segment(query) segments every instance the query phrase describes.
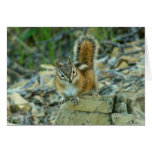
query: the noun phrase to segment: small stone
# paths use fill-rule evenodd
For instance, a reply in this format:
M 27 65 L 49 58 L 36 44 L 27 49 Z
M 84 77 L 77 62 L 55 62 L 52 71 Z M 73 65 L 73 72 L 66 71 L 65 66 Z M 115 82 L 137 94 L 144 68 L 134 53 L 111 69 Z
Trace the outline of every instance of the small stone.
M 128 114 L 118 113 L 114 113 L 110 116 L 112 117 L 112 121 L 114 125 L 128 125 L 133 124 L 133 114 Z
M 115 100 L 115 104 L 114 108 L 115 112 L 122 113 L 126 113 L 127 114 L 128 113 L 127 106 L 127 100 L 124 100 L 124 98 L 122 98 L 122 96 L 118 94 L 118 96 L 117 94 Z
M 129 70 L 123 70 L 122 73 L 124 74 L 128 74 L 129 72 Z
M 128 65 L 124 60 L 118 67 L 118 69 L 123 69 L 128 67 Z
M 99 96 L 83 96 L 82 98 L 81 96 L 79 103 L 78 103 L 75 105 L 71 104 L 73 103 L 69 101 L 61 105 L 59 113 L 57 118 L 55 122 L 56 125 L 106 125 L 111 124 L 110 113 L 112 113 L 113 105 L 113 99 L 112 97 L 104 96 L 105 97 Z
M 99 94 L 102 95 L 110 96 L 114 96 L 116 93 L 117 92 L 119 91 L 119 87 L 116 85 L 107 85 L 109 86 L 105 86 L 101 88 L 100 89 Z
M 14 83 L 16 84 L 11 85 L 10 89 L 11 88 L 12 89 L 17 89 L 21 88 L 26 85 L 26 83 L 29 81 L 25 79 L 23 80 L 22 80 L 18 82 Z
M 39 107 L 35 106 L 36 105 L 32 103 L 32 105 L 31 103 L 32 108 L 31 112 L 33 117 L 44 117 L 45 115 L 43 108 L 40 109 L 42 110 L 38 110 L 38 108 Z
M 122 103 L 124 102 L 120 103 L 119 108 L 118 106 L 118 111 L 121 113 L 129 113 L 127 111 L 127 107 L 126 103 Z
M 112 52 L 112 57 L 117 57 L 120 51 L 120 48 L 116 47 L 115 47 Z
M 116 62 L 116 58 L 115 57 L 111 58 L 109 61 L 108 59 L 108 63 L 110 66 L 114 66 Z
M 30 111 L 31 108 L 27 100 L 24 99 L 20 94 L 15 92 L 16 93 L 12 93 L 10 96 L 11 101 L 12 101 L 14 106 L 16 110 L 23 111 Z
M 99 59 L 95 61 L 97 65 L 98 64 L 103 63 L 107 61 L 108 57 L 109 56 L 105 56 L 105 57 Z
M 99 83 L 99 88 L 105 87 L 104 86 L 104 84 L 103 83 Z
M 116 67 L 120 67 L 118 66 L 124 62 L 126 62 L 126 64 L 129 64 L 136 63 L 140 60 L 139 59 L 131 56 L 121 56 L 118 60 L 116 64 Z
M 139 125 L 145 125 L 145 116 L 144 112 L 143 112 L 139 109 L 135 107 L 133 107 L 133 112 L 134 116 L 133 120 L 134 124 Z
M 67 102 L 63 104 L 61 108 L 64 109 L 70 110 L 90 112 L 98 112 L 107 113 L 111 113 L 113 108 L 113 104 L 114 102 L 112 97 L 111 96 L 107 97 L 109 96 L 83 96 L 82 98 L 81 96 L 79 103 L 78 103 L 75 105 L 72 104 L 72 102 Z
M 33 116 L 33 124 L 35 125 L 39 125 L 40 121 L 38 117 Z
M 29 91 L 36 89 L 35 88 L 39 86 L 39 85 L 38 81 L 35 81 L 35 83 L 33 83 L 30 87 L 25 90 Z
M 40 67 L 46 70 L 55 70 L 55 66 L 54 66 L 50 64 L 41 64 Z
M 41 96 L 37 95 L 35 95 L 33 99 L 34 99 L 39 103 L 43 103 L 43 98 L 42 100 Z
M 51 77 L 55 75 L 55 71 L 41 71 L 39 72 L 40 78 L 40 85 L 43 86 L 47 86 L 51 88 L 54 88 L 54 79 L 55 78 Z

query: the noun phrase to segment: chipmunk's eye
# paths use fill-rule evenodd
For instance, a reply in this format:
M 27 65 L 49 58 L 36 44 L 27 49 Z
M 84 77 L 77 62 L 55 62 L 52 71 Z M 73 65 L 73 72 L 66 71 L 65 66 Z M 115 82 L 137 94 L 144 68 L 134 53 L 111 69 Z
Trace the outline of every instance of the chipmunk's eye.
M 76 71 L 74 69 L 73 71 L 73 75 L 76 75 Z
M 64 77 L 65 76 L 61 74 L 60 76 L 62 80 Z

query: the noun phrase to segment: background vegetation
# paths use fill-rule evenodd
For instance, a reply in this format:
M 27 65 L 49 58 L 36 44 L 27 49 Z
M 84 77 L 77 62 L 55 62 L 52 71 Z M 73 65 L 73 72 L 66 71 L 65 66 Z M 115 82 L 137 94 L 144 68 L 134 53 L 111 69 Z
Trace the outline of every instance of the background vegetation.
M 78 36 L 85 33 L 90 34 L 95 36 L 98 41 L 102 43 L 102 46 L 104 50 L 104 45 L 109 43 L 105 43 L 105 41 L 107 41 L 114 42 L 113 44 L 117 45 L 117 42 L 121 43 L 122 40 L 123 40 L 123 45 L 125 40 L 126 44 L 128 42 L 138 38 L 144 37 L 144 32 L 142 32 L 143 28 L 134 28 L 136 27 L 128 28 L 119 28 L 105 27 L 83 28 L 63 27 L 65 28 L 57 27 L 59 28 L 53 27 L 42 27 L 38 28 L 24 27 L 9 27 L 8 30 L 8 45 L 7 43 L 8 49 L 8 65 L 11 61 L 15 62 L 26 69 L 34 70 L 38 69 L 40 64 L 44 63 L 54 64 L 55 59 L 58 57 L 65 57 L 71 55 L 72 57 L 72 49 L 74 42 Z M 126 34 L 130 34 L 130 36 L 127 35 L 126 39 L 124 40 Z M 107 47 L 105 47 L 105 52 L 107 49 Z M 138 34 L 134 34 L 135 31 Z M 123 39 L 121 39 L 122 35 Z

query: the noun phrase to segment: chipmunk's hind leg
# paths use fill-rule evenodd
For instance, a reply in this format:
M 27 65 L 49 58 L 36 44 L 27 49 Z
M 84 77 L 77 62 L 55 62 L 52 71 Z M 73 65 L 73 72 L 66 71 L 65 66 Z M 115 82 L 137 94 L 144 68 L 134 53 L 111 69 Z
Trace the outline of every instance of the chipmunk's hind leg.
M 96 78 L 95 79 L 95 80 L 93 84 L 92 88 L 89 92 L 84 94 L 85 95 L 95 96 L 99 96 L 99 91 L 98 82 Z

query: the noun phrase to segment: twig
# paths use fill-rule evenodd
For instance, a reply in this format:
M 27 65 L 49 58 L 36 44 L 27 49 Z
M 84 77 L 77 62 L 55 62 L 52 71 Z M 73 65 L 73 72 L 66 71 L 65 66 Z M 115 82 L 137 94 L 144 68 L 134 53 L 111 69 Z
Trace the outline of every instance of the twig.
M 143 49 L 141 50 L 137 50 L 125 53 L 126 54 L 121 54 L 125 56 L 126 55 L 135 54 L 140 52 L 144 52 L 146 50 Z
M 124 39 L 128 39 L 127 38 L 132 36 L 136 34 L 142 29 L 143 29 L 143 27 L 139 27 L 138 29 L 137 27 L 135 31 L 135 29 L 130 32 L 131 33 L 121 35 L 115 38 L 116 41 L 120 41 Z
M 84 27 L 82 33 L 82 35 L 86 35 L 88 27 Z
M 104 41 L 100 42 L 101 45 L 105 44 L 115 46 L 120 48 L 131 47 L 131 45 L 125 44 L 121 44 L 116 42 L 108 41 Z

